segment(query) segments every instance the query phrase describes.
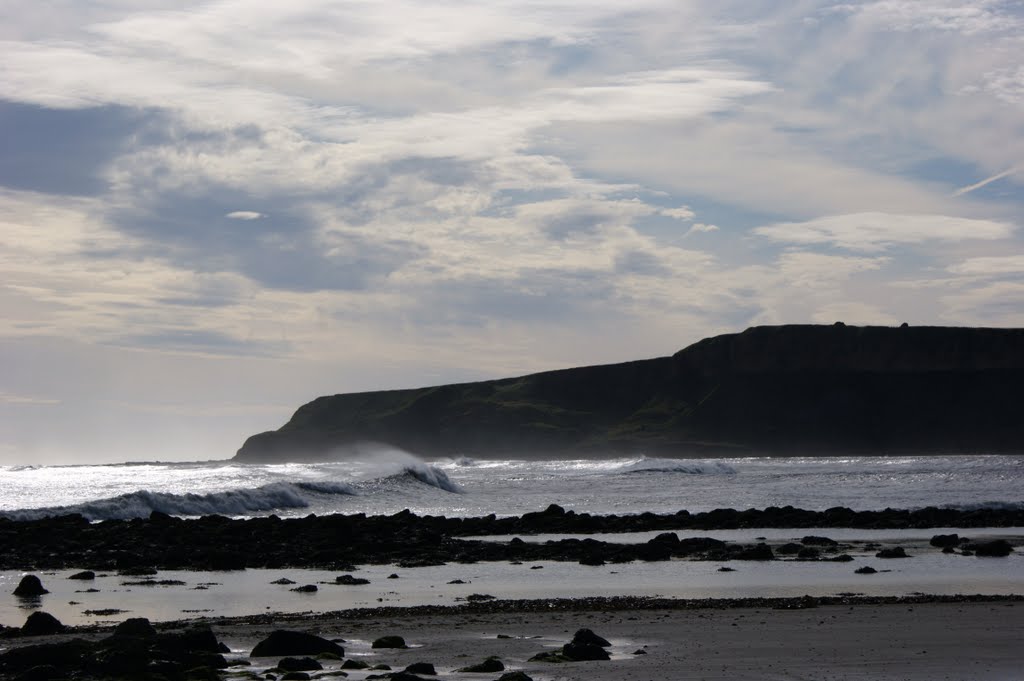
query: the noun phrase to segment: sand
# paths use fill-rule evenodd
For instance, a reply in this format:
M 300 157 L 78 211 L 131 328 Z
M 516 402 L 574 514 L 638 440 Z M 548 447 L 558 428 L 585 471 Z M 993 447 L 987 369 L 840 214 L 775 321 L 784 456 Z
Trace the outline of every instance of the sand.
M 295 629 L 346 639 L 346 656 L 374 663 L 385 662 L 397 670 L 420 660 L 435 664 L 440 678 L 495 679 L 501 674 L 469 675 L 452 671 L 495 654 L 511 669 L 522 669 L 535 680 L 672 679 L 737 680 L 808 679 L 1006 680 L 1024 678 L 1024 603 L 998 601 L 989 603 L 933 603 L 906 605 L 837 605 L 803 609 L 649 610 L 602 612 L 510 613 L 414 616 L 398 614 L 377 618 L 319 617 L 262 624 L 215 624 L 214 632 L 240 656 L 246 654 L 258 640 L 275 628 Z M 584 626 L 612 641 L 612 661 L 547 664 L 527 661 L 535 654 L 561 645 Z M 413 648 L 406 650 L 370 650 L 370 641 L 385 634 L 402 635 Z M 349 679 L 363 679 L 367 673 L 351 671 Z M 647 655 L 633 655 L 642 648 Z

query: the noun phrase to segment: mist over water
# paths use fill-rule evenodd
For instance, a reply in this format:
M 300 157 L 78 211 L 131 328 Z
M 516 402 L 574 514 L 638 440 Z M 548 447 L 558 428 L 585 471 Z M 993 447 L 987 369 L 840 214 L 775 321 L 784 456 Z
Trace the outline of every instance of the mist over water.
M 842 505 L 858 510 L 936 506 L 1019 506 L 1024 504 L 1024 456 L 966 456 L 680 459 L 634 457 L 608 460 L 476 460 L 465 457 L 427 461 L 393 448 L 376 447 L 355 452 L 350 460 L 325 463 L 239 464 L 228 461 L 189 463 L 145 463 L 92 466 L 0 468 L 0 517 L 23 519 L 78 512 L 91 519 L 144 517 L 155 511 L 182 516 L 217 514 L 240 517 L 276 514 L 283 517 L 335 513 L 392 514 L 407 508 L 417 513 L 454 516 L 519 514 L 539 510 L 554 502 L 581 513 L 671 513 L 683 509 L 695 512 L 727 507 L 742 509 L 789 505 L 816 510 Z

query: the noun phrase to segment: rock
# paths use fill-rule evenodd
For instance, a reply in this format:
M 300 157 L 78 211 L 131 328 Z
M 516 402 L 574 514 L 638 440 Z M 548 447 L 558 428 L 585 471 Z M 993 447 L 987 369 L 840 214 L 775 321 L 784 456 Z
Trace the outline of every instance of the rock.
M 322 670 L 323 666 L 316 660 L 309 657 L 285 657 L 276 664 L 277 668 L 287 672 L 296 672 L 315 671 Z
M 273 581 L 269 584 L 278 585 L 291 585 L 296 584 L 296 582 L 285 577 L 283 577 Z
M 572 639 L 572 643 L 591 645 L 595 645 L 601 647 L 611 647 L 611 642 L 596 634 L 591 630 L 587 628 L 582 628 L 577 631 Z
M 906 558 L 910 557 L 906 553 L 903 547 L 892 547 L 890 548 L 884 548 L 875 554 L 877 558 L 886 559 Z
M 931 546 L 939 548 L 954 548 L 960 544 L 960 538 L 958 534 L 957 533 L 945 535 L 940 534 L 932 536 L 929 542 Z
M 864 566 L 854 570 L 855 574 L 876 574 L 877 570 L 870 566 Z
M 436 675 L 437 673 L 433 664 L 424 662 L 417 662 L 407 666 L 404 671 L 411 674 L 417 674 Z
M 293 592 L 304 593 L 313 593 L 318 591 L 318 585 L 308 584 L 289 590 Z
M 760 543 L 751 547 L 746 547 L 734 557 L 738 560 L 767 561 L 776 559 L 770 546 L 764 543 Z
M 147 566 L 133 566 L 120 569 L 116 572 L 120 576 L 153 576 L 159 573 L 155 568 Z
M 810 535 L 809 536 L 805 536 L 800 540 L 803 545 L 814 546 L 837 546 L 838 542 L 827 537 Z
M 813 547 L 805 547 L 800 549 L 797 554 L 797 558 L 803 560 L 817 560 L 820 556 L 820 550 Z
M 971 542 L 963 547 L 967 550 L 973 551 L 976 556 L 983 557 L 1007 557 L 1014 549 L 1006 540 L 998 539 L 987 542 Z
M 49 593 L 42 585 L 41 581 L 37 575 L 25 575 L 20 581 L 13 593 L 15 596 L 31 598 L 36 597 Z
M 391 573 L 393 574 L 388 575 L 387 579 L 399 579 L 399 575 L 395 573 Z
M 276 630 L 267 638 L 256 645 L 249 657 L 277 657 L 315 655 L 325 652 L 332 653 L 344 657 L 344 650 L 340 645 L 315 635 L 306 633 L 286 630 Z
M 342 669 L 350 669 L 359 670 L 368 669 L 372 666 L 365 661 L 348 659 L 341 666 Z
M 500 677 L 497 681 L 533 681 L 532 677 L 521 671 L 513 671 L 511 672 L 507 672 Z
M 384 648 L 394 648 L 401 649 L 408 648 L 403 637 L 395 635 L 387 635 L 374 640 L 371 647 L 375 649 Z
M 474 593 L 467 596 L 466 600 L 470 602 L 482 602 L 486 601 L 495 600 L 496 598 L 495 596 L 488 594 L 478 594 Z
M 480 663 L 455 670 L 458 672 L 471 673 L 488 673 L 504 671 L 505 666 L 499 658 L 492 656 Z
M 363 585 L 370 584 L 370 580 L 363 578 L 355 577 L 349 574 L 337 576 L 335 582 L 335 583 L 341 585 Z
M 572 661 L 568 657 L 564 655 L 562 651 L 549 650 L 540 652 L 529 658 L 529 661 L 534 662 L 560 663 Z
M 566 658 L 576 661 L 588 661 L 609 660 L 611 655 L 603 648 L 599 646 L 591 644 L 570 642 L 564 645 L 562 649 L 562 653 Z
M 642 649 L 638 649 L 631 654 L 635 655 L 644 655 L 648 654 L 647 651 L 641 648 Z
M 787 555 L 796 554 L 804 548 L 800 543 L 789 542 L 778 547 L 777 550 L 778 554 Z
M 595 555 L 591 555 L 587 556 L 584 556 L 579 559 L 578 564 L 586 566 L 602 566 L 606 564 L 605 560 L 599 556 Z
M 78 572 L 69 576 L 68 579 L 79 580 L 95 580 L 95 572 L 88 570 L 84 571 Z
M 308 673 L 300 671 L 293 671 L 286 673 L 280 677 L 281 681 L 309 681 L 312 677 Z
M 464 580 L 460 579 L 455 579 L 448 582 L 446 583 L 449 585 L 462 585 L 467 583 Z
M 717 571 L 720 572 L 734 572 L 735 570 L 736 569 L 726 566 L 720 566 Z
M 64 632 L 67 628 L 62 623 L 53 616 L 45 612 L 40 611 L 30 614 L 21 629 L 21 633 L 26 636 L 31 636 L 50 635 Z
M 149 638 L 156 637 L 157 633 L 155 629 L 148 619 L 144 618 L 130 618 L 116 625 L 113 635 L 116 636 L 142 638 Z

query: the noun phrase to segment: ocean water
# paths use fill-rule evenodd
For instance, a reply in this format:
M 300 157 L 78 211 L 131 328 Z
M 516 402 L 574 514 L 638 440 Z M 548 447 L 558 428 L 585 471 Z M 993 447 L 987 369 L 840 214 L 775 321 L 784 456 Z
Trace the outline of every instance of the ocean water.
M 575 511 L 599 514 L 670 513 L 683 509 L 695 512 L 728 507 L 740 509 L 790 505 L 816 510 L 842 505 L 859 511 L 892 508 L 1007 506 L 1024 505 L 1024 456 L 962 456 L 681 459 L 635 457 L 603 460 L 475 460 L 464 458 L 426 461 L 395 449 L 379 448 L 358 459 L 327 463 L 241 464 L 230 461 L 186 463 L 141 463 L 47 467 L 0 467 L 0 516 L 21 520 L 72 512 L 94 519 L 145 517 L 155 510 L 184 517 L 214 514 L 241 517 L 275 514 L 282 517 L 337 513 L 391 514 L 408 508 L 415 513 L 452 516 L 513 515 L 540 510 L 553 502 Z
M 477 516 L 492 513 L 501 516 L 541 510 L 553 502 L 578 512 L 627 514 L 791 505 L 818 510 L 840 505 L 859 510 L 932 507 L 1021 506 L 1024 502 L 1024 456 L 947 456 L 855 458 L 752 458 L 681 460 L 637 457 L 606 460 L 423 460 L 397 450 L 379 449 L 358 460 L 313 464 L 252 465 L 228 461 L 0 468 L 0 516 L 16 519 L 77 512 L 91 519 L 145 517 L 155 510 L 181 516 L 217 514 L 239 517 L 341 513 L 392 514 L 407 508 L 419 514 Z M 487 593 L 503 599 L 628 595 L 685 598 L 861 594 L 878 595 L 983 593 L 1024 594 L 1024 549 L 998 559 L 943 554 L 927 544 L 931 534 L 956 530 L 879 530 L 831 528 L 822 532 L 848 545 L 854 562 L 732 562 L 733 572 L 719 572 L 716 562 L 679 560 L 590 567 L 550 561 L 524 565 L 502 562 L 403 569 L 393 565 L 361 566 L 358 573 L 372 584 L 350 588 L 334 584 L 335 573 L 300 569 L 207 573 L 161 571 L 158 578 L 184 581 L 178 586 L 137 586 L 114 574 L 99 575 L 92 584 L 67 579 L 74 569 L 39 574 L 51 593 L 33 601 L 0 597 L 0 624 L 18 626 L 30 610 L 44 609 L 68 624 L 108 623 L 139 616 L 160 620 L 276 612 L 317 612 L 382 605 L 456 604 L 471 593 Z M 799 539 L 808 530 L 766 529 L 679 532 L 680 536 L 711 536 L 728 542 L 781 544 Z M 1024 528 L 972 528 L 967 534 L 977 540 L 1002 536 L 1018 547 L 1024 545 Z M 875 559 L 875 543 L 905 546 L 912 558 L 890 562 Z M 321 586 L 316 594 L 299 594 L 269 582 L 281 577 Z M 594 536 L 607 541 L 645 542 L 656 532 Z M 10 593 L 24 572 L 0 571 L 0 591 Z M 871 564 L 881 572 L 867 577 L 853 573 L 858 566 Z M 524 536 L 525 541 L 544 541 L 565 535 Z

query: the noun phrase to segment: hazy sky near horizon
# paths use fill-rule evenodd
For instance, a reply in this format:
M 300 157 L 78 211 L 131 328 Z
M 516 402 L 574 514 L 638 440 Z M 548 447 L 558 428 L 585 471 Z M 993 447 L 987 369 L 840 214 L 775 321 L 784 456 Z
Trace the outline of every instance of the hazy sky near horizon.
M 1016 1 L 826 1 L 392 0 L 167 2 L 156 0 L 13 0 L 0 10 L 0 463 L 227 458 L 250 433 L 279 427 L 301 403 L 322 394 L 478 379 L 669 354 L 702 337 L 758 324 L 809 323 L 1024 326 L 1024 5 Z

